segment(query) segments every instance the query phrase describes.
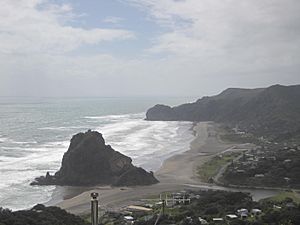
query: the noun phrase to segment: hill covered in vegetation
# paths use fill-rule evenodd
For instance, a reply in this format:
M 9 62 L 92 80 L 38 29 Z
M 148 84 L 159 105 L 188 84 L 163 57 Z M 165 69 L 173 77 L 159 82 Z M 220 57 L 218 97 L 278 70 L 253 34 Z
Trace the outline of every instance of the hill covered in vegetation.
M 142 212 L 136 212 L 130 215 L 134 218 L 134 224 L 139 225 L 151 225 L 155 224 L 160 225 L 199 225 L 206 224 L 215 225 L 219 224 L 224 225 L 296 225 L 300 224 L 300 207 L 298 194 L 291 192 L 282 193 L 277 196 L 257 202 L 252 200 L 249 194 L 240 192 L 210 191 L 186 191 L 185 197 L 191 200 L 189 204 L 187 203 L 178 202 L 174 205 L 166 206 L 163 213 L 161 205 L 153 206 L 153 211 L 141 213 Z M 101 224 L 106 225 L 113 225 L 126 224 L 124 218 L 127 218 L 121 213 L 107 213 L 100 218 Z
M 13 212 L 7 209 L 0 208 L 0 225 L 90 225 L 88 223 L 78 216 L 69 213 L 57 207 L 46 207 L 40 204 L 35 206 L 29 210 L 25 210 L 17 211 Z
M 282 139 L 286 140 L 296 139 L 300 137 L 300 85 L 289 86 L 275 85 L 267 88 L 251 89 L 230 88 L 215 96 L 202 98 L 193 103 L 184 104 L 175 107 L 171 107 L 163 105 L 157 105 L 149 109 L 146 114 L 146 120 L 185 121 L 213 121 L 227 124 L 233 127 L 237 127 L 243 131 L 250 132 L 258 136 L 264 136 L 276 140 Z

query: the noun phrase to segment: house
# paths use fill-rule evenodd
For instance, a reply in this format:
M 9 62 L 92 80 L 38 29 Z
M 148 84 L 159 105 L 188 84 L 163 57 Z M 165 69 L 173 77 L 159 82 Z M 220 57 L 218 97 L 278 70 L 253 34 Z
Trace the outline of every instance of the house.
M 251 210 L 251 213 L 254 215 L 258 215 L 262 213 L 263 212 L 259 209 L 255 208 Z
M 124 221 L 125 219 L 126 224 L 134 224 L 134 218 L 131 216 L 124 216 Z
M 255 176 L 253 177 L 258 178 L 263 178 L 264 176 L 264 174 L 255 174 Z
M 188 216 L 187 218 L 186 216 L 186 220 L 190 221 L 188 222 L 190 223 L 194 222 L 193 221 L 192 217 Z
M 200 217 L 198 218 L 201 225 L 205 225 L 209 223 L 204 219 Z
M 213 220 L 212 218 L 213 222 L 217 223 L 221 223 L 225 220 L 222 218 L 213 218 Z
M 189 196 L 186 191 L 180 191 L 182 192 L 174 193 L 172 195 L 172 199 L 169 200 L 173 202 L 173 205 L 178 204 L 182 204 L 180 203 L 186 204 L 190 204 L 191 200 L 189 197 Z
M 227 217 L 225 218 L 232 219 L 236 219 L 239 217 L 237 215 L 233 214 L 229 214 L 225 216 Z
M 243 218 L 245 215 L 247 217 L 249 212 L 248 209 L 242 208 L 237 210 L 237 214 L 241 216 Z
M 124 216 L 124 219 L 127 220 L 133 220 L 135 219 L 131 216 Z

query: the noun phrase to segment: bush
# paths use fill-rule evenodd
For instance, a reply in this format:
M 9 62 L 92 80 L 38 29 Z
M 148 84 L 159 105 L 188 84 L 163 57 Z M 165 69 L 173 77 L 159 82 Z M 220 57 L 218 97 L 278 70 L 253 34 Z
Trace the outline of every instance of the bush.
M 30 210 L 24 210 L 13 212 L 7 209 L 0 208 L 0 224 L 3 225 L 85 225 L 89 224 L 81 218 L 72 214 L 68 213 L 64 210 L 57 207 L 47 207 L 39 204 L 34 207 Z

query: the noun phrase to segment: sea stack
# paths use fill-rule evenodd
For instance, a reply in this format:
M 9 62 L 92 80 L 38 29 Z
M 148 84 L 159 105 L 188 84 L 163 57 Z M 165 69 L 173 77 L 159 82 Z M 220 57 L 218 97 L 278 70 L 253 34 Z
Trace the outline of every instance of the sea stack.
M 106 145 L 101 133 L 89 130 L 87 132 L 74 135 L 71 140 L 68 150 L 63 156 L 61 168 L 53 176 L 48 173 L 44 176 L 36 178 L 30 185 L 57 185 L 80 186 L 102 185 L 123 186 L 150 185 L 159 182 L 154 176 L 152 172 L 147 172 L 142 168 L 134 166 L 130 157 L 124 155 L 119 152 L 114 150 L 110 145 Z

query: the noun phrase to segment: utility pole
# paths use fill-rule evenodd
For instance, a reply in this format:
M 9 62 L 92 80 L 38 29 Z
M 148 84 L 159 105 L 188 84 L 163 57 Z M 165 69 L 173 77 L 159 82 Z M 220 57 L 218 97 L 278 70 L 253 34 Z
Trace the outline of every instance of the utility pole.
M 95 192 L 92 192 L 91 195 L 91 219 L 92 225 L 98 225 L 98 198 L 99 194 Z
M 166 192 L 165 198 L 166 202 L 166 206 L 168 206 L 168 194 Z
M 166 203 L 165 199 L 162 199 L 162 208 L 160 212 L 161 213 L 159 213 L 154 225 L 157 225 L 162 215 L 163 217 L 165 214 L 165 207 Z M 160 198 L 161 200 L 161 196 L 160 194 Z
M 162 215 L 165 215 L 165 203 L 166 203 L 164 199 L 162 201 Z

